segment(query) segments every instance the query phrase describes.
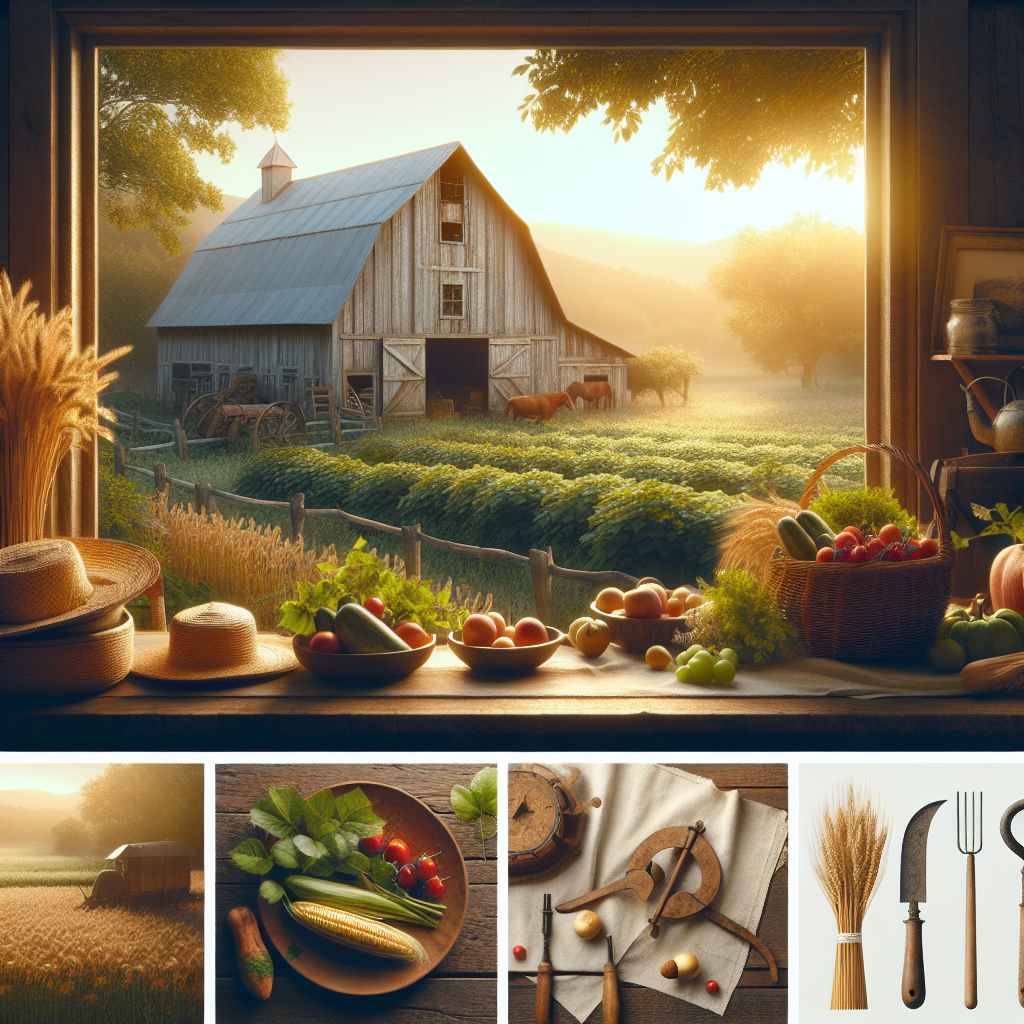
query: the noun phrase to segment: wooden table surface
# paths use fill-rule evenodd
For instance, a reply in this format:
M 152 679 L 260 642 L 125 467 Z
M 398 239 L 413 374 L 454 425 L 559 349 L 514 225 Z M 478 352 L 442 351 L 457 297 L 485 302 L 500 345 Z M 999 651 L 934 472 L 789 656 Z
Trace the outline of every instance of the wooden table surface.
M 758 953 L 752 951 L 724 1017 L 656 990 L 620 982 L 621 1020 L 624 1024 L 672 1024 L 682 1020 L 694 1024 L 714 1024 L 719 1021 L 749 1024 L 786 1024 L 788 1012 L 788 867 L 783 867 L 772 878 L 757 934 L 775 955 L 779 969 L 779 984 L 773 987 L 767 967 Z M 788 810 L 788 773 L 786 764 L 700 764 L 675 766 L 710 779 L 722 790 L 738 790 L 743 797 Z M 536 986 L 530 979 L 509 975 L 509 1024 L 534 1024 Z M 576 1024 L 574 1017 L 554 999 L 551 1024 Z M 599 1024 L 604 1018 L 599 1004 L 585 1024 Z
M 497 866 L 494 840 L 489 841 L 486 861 L 471 825 L 458 821 L 450 807 L 450 790 L 455 783 L 467 785 L 483 765 L 218 765 L 216 779 L 216 1024 L 317 1024 L 342 1021 L 358 1024 L 423 1024 L 427 1021 L 490 1024 L 496 1021 L 497 951 Z M 426 803 L 454 834 L 465 860 L 469 883 L 469 900 L 464 926 L 453 948 L 437 968 L 419 982 L 399 992 L 373 997 L 344 996 L 324 990 L 298 975 L 268 942 L 276 970 L 271 999 L 262 1003 L 250 995 L 238 982 L 233 942 L 225 919 L 232 906 L 248 905 L 256 912 L 259 877 L 242 872 L 230 860 L 227 853 L 245 837 L 259 834 L 249 824 L 248 813 L 252 801 L 266 796 L 269 786 L 293 785 L 305 796 L 327 786 L 346 781 L 371 781 L 399 787 Z

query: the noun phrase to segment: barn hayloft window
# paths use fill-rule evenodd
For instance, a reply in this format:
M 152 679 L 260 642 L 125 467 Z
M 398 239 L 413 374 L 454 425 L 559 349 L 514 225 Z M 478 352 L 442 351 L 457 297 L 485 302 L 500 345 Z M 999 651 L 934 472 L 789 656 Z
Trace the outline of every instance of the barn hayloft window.
M 441 287 L 441 319 L 464 319 L 464 285 L 443 283 Z
M 465 202 L 465 184 L 463 176 L 443 167 L 440 172 L 440 226 L 442 242 L 461 243 L 465 241 L 464 228 Z

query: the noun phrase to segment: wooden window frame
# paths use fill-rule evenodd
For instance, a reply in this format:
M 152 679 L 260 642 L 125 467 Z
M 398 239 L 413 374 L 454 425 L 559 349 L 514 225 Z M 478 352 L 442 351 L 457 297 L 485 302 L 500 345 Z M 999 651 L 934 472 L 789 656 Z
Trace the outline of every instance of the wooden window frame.
M 432 8 L 423 0 L 390 10 L 342 5 L 353 0 L 327 0 L 318 10 L 285 0 L 272 7 L 245 0 L 221 9 L 158 5 L 152 0 L 128 0 L 119 8 L 89 0 L 10 0 L 0 20 L 9 33 L 0 63 L 10 102 L 0 113 L 0 129 L 17 158 L 0 168 L 0 260 L 17 284 L 30 278 L 44 312 L 72 305 L 74 338 L 82 348 L 94 348 L 97 335 L 97 118 L 98 54 L 101 48 L 265 45 L 294 48 L 567 47 L 614 48 L 733 47 L 862 47 L 866 54 L 866 281 L 865 428 L 868 441 L 897 444 L 930 462 L 943 413 L 933 389 L 919 412 L 919 383 L 946 386 L 923 362 L 917 337 L 929 335 L 940 224 L 967 223 L 968 102 L 968 0 L 862 0 L 859 8 L 841 8 L 835 0 L 805 0 L 799 7 L 754 0 L 736 0 L 715 9 L 684 9 L 684 0 L 668 0 L 661 8 L 589 8 L 569 0 L 557 8 Z M 93 535 L 97 528 L 97 450 L 70 456 L 57 476 L 50 526 L 54 533 Z M 912 509 L 917 507 L 917 489 L 910 471 L 868 457 L 868 482 L 893 486 Z
M 467 286 L 465 282 L 445 282 L 443 281 L 439 283 L 439 316 L 442 321 L 463 321 L 466 317 L 466 290 Z M 444 309 L 445 300 L 444 295 L 444 291 L 446 287 L 456 287 L 461 289 L 460 297 L 458 301 L 460 302 L 461 313 L 457 315 L 445 314 Z

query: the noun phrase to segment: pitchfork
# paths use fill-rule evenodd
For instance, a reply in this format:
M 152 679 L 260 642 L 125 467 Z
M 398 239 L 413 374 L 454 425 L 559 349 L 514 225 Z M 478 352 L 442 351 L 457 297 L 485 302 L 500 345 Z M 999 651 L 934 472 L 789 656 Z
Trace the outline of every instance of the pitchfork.
M 957 796 L 957 838 L 959 851 L 967 856 L 966 889 L 965 979 L 965 1007 L 973 1010 L 977 1005 L 977 947 L 976 924 L 975 869 L 974 857 L 982 850 L 983 794 L 979 794 L 977 810 L 977 820 L 975 820 L 975 793 L 971 793 L 970 816 L 968 820 L 967 793 L 964 793 L 963 826 L 961 831 L 960 806 L 960 792 Z

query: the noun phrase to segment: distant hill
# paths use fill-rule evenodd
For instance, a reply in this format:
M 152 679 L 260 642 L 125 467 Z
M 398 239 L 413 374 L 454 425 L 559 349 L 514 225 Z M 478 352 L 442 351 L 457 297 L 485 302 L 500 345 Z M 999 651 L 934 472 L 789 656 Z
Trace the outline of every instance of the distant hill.
M 697 288 L 705 282 L 708 268 L 728 255 L 735 240 L 735 235 L 704 243 L 654 236 L 613 231 L 584 226 L 543 222 L 529 222 L 529 227 L 535 241 L 549 250 L 602 264 L 613 268 L 626 267 L 641 274 L 651 274 Z
M 70 811 L 75 809 L 82 800 L 80 791 L 68 794 L 56 794 L 41 790 L 31 789 L 0 790 L 0 804 L 9 807 L 18 807 L 30 809 L 57 809 Z

